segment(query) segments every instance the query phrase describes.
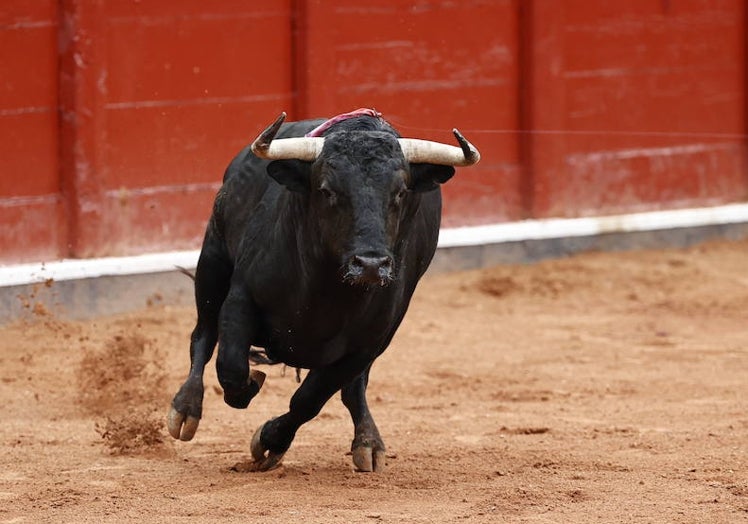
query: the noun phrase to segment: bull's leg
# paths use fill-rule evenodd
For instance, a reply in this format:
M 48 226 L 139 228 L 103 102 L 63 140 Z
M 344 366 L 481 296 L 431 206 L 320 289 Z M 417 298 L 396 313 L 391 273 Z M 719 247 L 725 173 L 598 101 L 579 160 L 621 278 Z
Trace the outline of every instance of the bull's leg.
M 216 365 L 218 378 L 224 392 L 224 400 L 229 406 L 239 409 L 243 409 L 247 407 L 252 399 L 259 391 L 264 379 L 264 374 L 259 372 L 250 373 L 249 360 L 249 351 L 256 330 L 255 308 L 243 285 L 239 282 L 233 284 L 221 309 L 219 321 L 220 338 Z
M 351 448 L 354 464 L 359 471 L 367 472 L 383 470 L 385 465 L 385 446 L 369 410 L 366 398 L 366 391 L 370 367 L 368 368 L 342 389 L 341 397 L 344 404 L 350 412 L 354 425 L 354 437 Z
M 167 420 L 169 432 L 174 438 L 187 441 L 192 439 L 197 429 L 201 417 L 204 390 L 203 375 L 205 366 L 212 356 L 218 337 L 218 318 L 220 309 L 228 291 L 232 270 L 232 266 L 225 255 L 221 244 L 209 230 L 206 236 L 198 263 L 195 276 L 195 293 L 197 312 L 197 322 L 191 336 L 190 351 L 191 366 L 188 377 L 173 399 Z
M 278 464 L 290 446 L 299 428 L 318 414 L 324 405 L 334 394 L 367 369 L 371 361 L 357 355 L 343 359 L 332 365 L 310 371 L 291 399 L 288 412 L 263 424 L 256 432 L 252 440 L 251 450 L 255 463 L 256 469 L 263 471 L 270 469 Z

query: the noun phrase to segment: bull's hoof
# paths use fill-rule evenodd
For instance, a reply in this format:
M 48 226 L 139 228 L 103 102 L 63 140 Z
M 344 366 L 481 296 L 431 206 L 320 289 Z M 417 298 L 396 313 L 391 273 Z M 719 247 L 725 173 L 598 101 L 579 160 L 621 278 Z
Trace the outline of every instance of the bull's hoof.
M 266 424 L 262 424 L 254 433 L 250 446 L 251 453 L 254 461 L 252 470 L 257 471 L 267 471 L 273 469 L 279 465 L 285 453 L 286 452 L 276 453 L 269 450 L 262 444 L 261 439 L 262 431 Z
M 181 387 L 175 396 L 171 404 L 167 417 L 167 427 L 170 434 L 173 438 L 185 441 L 191 440 L 194 436 L 197 430 L 202 413 L 202 404 L 204 389 L 201 379 L 193 377 L 189 377 Z
M 172 405 L 167 416 L 167 425 L 169 433 L 173 438 L 184 441 L 188 441 L 193 438 L 197 430 L 199 423 L 199 418 L 181 413 Z
M 386 464 L 385 449 L 378 447 L 366 446 L 362 445 L 352 449 L 352 456 L 354 465 L 359 472 L 383 472 Z

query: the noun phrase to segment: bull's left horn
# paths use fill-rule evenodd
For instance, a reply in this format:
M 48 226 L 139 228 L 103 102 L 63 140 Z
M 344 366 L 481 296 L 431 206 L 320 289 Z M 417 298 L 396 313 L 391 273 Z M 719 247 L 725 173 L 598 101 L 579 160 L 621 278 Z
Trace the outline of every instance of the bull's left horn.
M 467 140 L 462 135 L 457 129 L 453 129 L 454 134 L 460 147 L 452 146 L 442 143 L 418 139 L 404 138 L 399 139 L 400 146 L 406 159 L 411 163 L 427 163 L 443 165 L 460 166 L 469 166 L 478 163 L 480 159 L 480 154 L 476 147 Z
M 286 113 L 282 112 L 278 118 L 257 137 L 251 146 L 251 151 L 258 157 L 270 160 L 292 159 L 296 159 L 304 161 L 314 161 L 321 151 L 325 139 L 321 137 L 307 137 L 274 139 L 286 117 Z

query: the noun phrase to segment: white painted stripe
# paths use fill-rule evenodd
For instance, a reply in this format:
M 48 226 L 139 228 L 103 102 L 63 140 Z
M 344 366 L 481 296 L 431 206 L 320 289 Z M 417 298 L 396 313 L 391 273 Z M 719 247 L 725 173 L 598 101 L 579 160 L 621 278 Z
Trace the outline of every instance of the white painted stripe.
M 199 254 L 199 250 L 157 253 L 134 256 L 81 259 L 66 259 L 49 262 L 23 264 L 7 266 L 0 266 L 0 287 L 36 283 L 52 279 L 56 281 L 61 281 L 109 276 L 130 275 L 171 271 L 177 266 L 188 268 L 195 268 Z
M 618 232 L 639 232 L 727 224 L 748 222 L 748 204 L 733 204 L 722 206 L 636 213 L 632 214 L 563 219 L 530 220 L 488 225 L 444 229 L 440 232 L 439 247 L 458 247 L 518 241 L 587 236 Z
M 691 155 L 701 153 L 716 151 L 728 151 L 741 148 L 740 144 L 731 143 L 700 143 L 686 144 L 675 146 L 661 147 L 639 148 L 620 150 L 591 152 L 593 153 L 573 154 L 567 155 L 566 160 L 572 166 L 584 164 L 592 164 L 606 160 L 623 160 L 639 158 L 664 157 L 669 157 L 677 155 Z
M 641 232 L 748 222 L 748 204 L 733 204 L 722 206 L 580 218 L 531 220 L 469 227 L 447 228 L 440 231 L 439 248 L 462 247 L 518 241 L 588 236 L 619 232 Z M 59 281 L 109 276 L 130 275 L 171 271 L 177 266 L 193 269 L 197 264 L 199 250 L 159 253 L 125 257 L 114 257 L 87 259 L 67 259 L 50 262 L 0 266 L 0 287 L 42 282 L 49 279 Z

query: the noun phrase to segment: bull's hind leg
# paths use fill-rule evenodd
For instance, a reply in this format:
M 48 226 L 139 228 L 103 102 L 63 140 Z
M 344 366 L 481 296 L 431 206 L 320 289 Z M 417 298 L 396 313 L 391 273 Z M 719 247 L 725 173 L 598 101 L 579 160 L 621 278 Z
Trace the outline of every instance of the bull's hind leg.
M 197 322 L 191 336 L 190 351 L 191 366 L 188 377 L 173 399 L 167 420 L 168 429 L 173 438 L 187 441 L 192 439 L 197 429 L 202 412 L 202 405 L 204 392 L 203 377 L 205 365 L 211 360 L 218 337 L 218 321 L 220 309 L 227 295 L 232 273 L 232 266 L 223 248 L 222 244 L 209 229 L 205 238 L 195 274 L 195 293 L 197 312 Z
M 349 384 L 342 389 L 341 397 L 344 404 L 350 412 L 354 425 L 354 437 L 351 448 L 354 465 L 359 471 L 368 472 L 374 471 L 378 472 L 383 470 L 385 465 L 385 446 L 369 410 L 366 398 L 366 390 L 368 383 L 369 367 Z

